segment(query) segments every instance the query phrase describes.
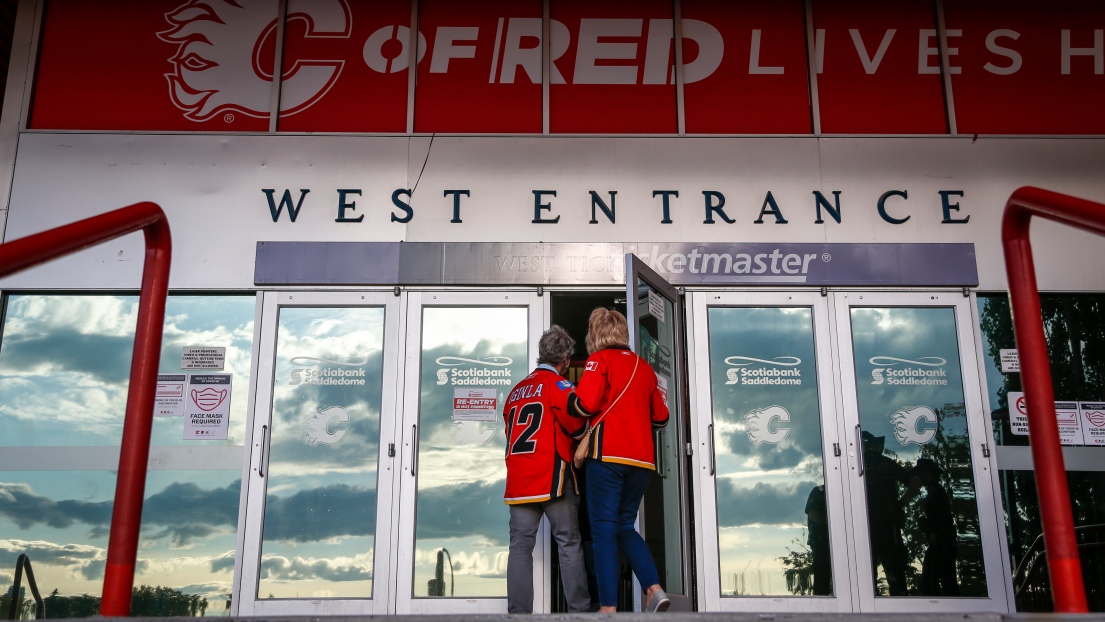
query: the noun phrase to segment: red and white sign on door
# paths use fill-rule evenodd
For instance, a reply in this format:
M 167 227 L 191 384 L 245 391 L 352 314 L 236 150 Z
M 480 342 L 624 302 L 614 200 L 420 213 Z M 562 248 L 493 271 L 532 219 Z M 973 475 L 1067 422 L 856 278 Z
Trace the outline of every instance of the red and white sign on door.
M 801 0 L 761 0 L 736 3 L 728 0 L 686 0 L 681 5 L 683 46 L 685 122 L 687 133 L 752 134 L 808 134 L 812 131 L 809 98 L 804 8 Z
M 540 0 L 487 0 L 467 5 L 448 0 L 419 0 L 419 30 L 425 37 L 425 57 L 419 65 L 415 109 L 415 132 L 538 133 L 542 132 L 542 4 Z
M 814 50 L 821 128 L 824 133 L 859 133 L 940 134 L 947 131 L 934 10 L 931 0 L 813 0 Z
M 957 51 L 950 58 L 953 95 L 958 131 L 962 133 L 1031 134 L 1103 134 L 1105 129 L 1105 7 L 1099 2 L 1072 1 L 1032 2 L 1020 0 L 944 0 L 945 20 L 949 36 L 949 51 Z
M 550 128 L 553 133 L 675 133 L 677 129 L 676 94 L 672 70 L 674 62 L 674 32 L 671 1 L 662 0 L 557 0 L 551 4 L 551 47 L 552 69 L 550 79 Z

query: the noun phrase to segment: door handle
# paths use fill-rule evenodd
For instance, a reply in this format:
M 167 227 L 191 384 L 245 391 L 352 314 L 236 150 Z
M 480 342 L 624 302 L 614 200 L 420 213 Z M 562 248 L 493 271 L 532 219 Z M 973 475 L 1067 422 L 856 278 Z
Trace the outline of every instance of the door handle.
M 859 476 L 864 476 L 865 470 L 864 455 L 863 451 L 861 426 L 856 423 L 855 430 L 857 451 L 858 471 Z
M 654 434 L 654 459 L 657 472 L 662 478 L 666 478 L 664 465 L 663 434 L 663 430 L 657 430 Z
M 260 477 L 264 477 L 267 470 L 267 465 L 266 461 L 268 454 L 267 450 L 268 425 L 262 425 L 262 435 L 260 443 L 260 451 L 258 471 Z
M 412 438 L 411 443 L 412 449 L 411 464 L 410 468 L 412 476 L 417 476 L 419 439 L 418 434 L 418 425 L 416 424 L 412 426 Z
M 709 451 L 710 471 L 710 475 L 714 476 L 716 472 L 716 464 L 714 450 L 714 436 L 713 431 L 714 425 L 709 423 L 708 430 Z

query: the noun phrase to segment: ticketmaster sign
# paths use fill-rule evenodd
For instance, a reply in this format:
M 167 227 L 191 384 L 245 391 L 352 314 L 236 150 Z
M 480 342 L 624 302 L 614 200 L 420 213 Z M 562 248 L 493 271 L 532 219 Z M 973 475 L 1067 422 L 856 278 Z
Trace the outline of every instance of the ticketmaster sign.
M 616 244 L 532 243 L 258 242 L 255 275 L 256 285 L 607 285 L 624 283 L 624 255 L 631 252 L 674 285 L 735 285 L 748 284 L 829 286 L 978 286 L 974 244 L 875 244 L 745 243 L 724 244 L 662 243 Z

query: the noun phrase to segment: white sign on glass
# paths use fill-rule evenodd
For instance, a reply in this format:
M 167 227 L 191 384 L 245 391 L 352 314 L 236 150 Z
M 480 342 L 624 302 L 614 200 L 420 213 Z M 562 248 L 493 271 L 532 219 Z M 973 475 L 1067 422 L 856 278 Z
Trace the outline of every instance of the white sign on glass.
M 232 374 L 192 374 L 187 386 L 186 401 L 186 410 L 183 429 L 183 440 L 227 440 L 228 435 L 230 404 L 232 384 Z
M 162 374 L 157 376 L 157 383 L 155 393 L 154 416 L 175 417 L 185 415 L 185 386 L 187 382 L 187 374 Z
M 661 323 L 665 323 L 665 311 L 664 298 L 649 288 L 648 293 L 648 304 L 649 314 L 655 318 Z
M 1066 445 L 1084 445 L 1084 439 L 1080 422 L 1078 402 L 1069 401 L 1055 401 L 1056 420 L 1058 425 L 1061 444 Z M 1028 435 L 1027 403 L 1023 392 L 1008 392 L 1008 398 L 1011 428 L 1013 433 L 1019 435 Z
M 182 348 L 181 365 L 181 369 L 186 370 L 223 370 L 225 366 L 226 347 L 186 346 Z
M 1079 417 L 1083 435 L 1084 444 L 1089 445 L 1105 445 L 1105 403 L 1095 402 L 1079 402 Z
M 1081 425 L 1079 422 L 1079 411 L 1077 402 L 1055 402 L 1057 424 L 1059 427 L 1059 433 L 1061 444 L 1066 445 L 1083 445 L 1084 443 Z
M 497 390 L 492 388 L 465 388 L 455 387 L 454 392 L 452 421 L 497 421 Z
M 1007 398 L 1011 430 L 1013 434 L 1020 435 L 1028 435 L 1027 404 L 1024 392 L 1009 392 Z
M 1001 373 L 1019 373 L 1020 371 L 1019 357 L 1017 349 L 1000 349 L 1000 357 Z

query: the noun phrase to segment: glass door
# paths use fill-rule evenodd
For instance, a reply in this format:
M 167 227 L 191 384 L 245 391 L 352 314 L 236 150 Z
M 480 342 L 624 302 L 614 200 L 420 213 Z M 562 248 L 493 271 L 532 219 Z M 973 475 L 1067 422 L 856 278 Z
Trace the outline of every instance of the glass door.
M 403 330 L 407 336 L 403 366 L 408 379 L 405 390 L 398 470 L 401 490 L 398 533 L 397 614 L 442 614 L 505 613 L 509 512 L 503 501 L 505 478 L 505 436 L 501 410 L 508 392 L 536 366 L 538 339 L 545 325 L 547 298 L 524 292 L 453 293 L 411 292 Z M 548 611 L 547 553 L 541 545 L 534 553 L 535 611 Z M 545 533 L 540 533 L 538 543 L 548 542 Z
M 249 451 L 248 483 L 244 526 L 239 531 L 244 542 L 237 607 L 240 615 L 342 615 L 391 613 L 392 607 L 392 509 L 394 453 L 387 450 L 393 433 L 398 385 L 399 298 L 389 293 L 264 292 L 260 320 L 254 415 L 247 446 Z
M 639 528 L 654 557 L 663 587 L 672 600 L 672 610 L 691 610 L 688 569 L 690 549 L 685 531 L 690 519 L 688 510 L 689 500 L 684 482 L 686 477 L 684 385 L 684 345 L 682 312 L 683 306 L 678 291 L 633 254 L 626 254 L 627 318 L 630 331 L 630 347 L 649 363 L 655 372 L 670 413 L 669 424 L 655 432 L 655 456 L 658 478 L 654 478 L 646 491 L 639 517 Z M 632 590 L 636 601 L 640 599 L 640 585 Z M 635 602 L 635 610 L 640 610 L 640 602 Z
M 926 611 L 1002 611 L 1008 606 L 999 551 L 1006 545 L 998 526 L 989 431 L 983 409 L 968 299 L 957 293 L 836 293 L 836 330 L 839 337 L 840 367 L 846 435 L 858 587 L 862 611 L 917 611 L 919 600 Z
M 689 357 L 697 371 L 691 378 L 693 476 L 698 528 L 697 550 L 700 609 L 710 611 L 770 611 L 849 612 L 855 606 L 846 486 L 842 476 L 841 444 L 826 298 L 815 292 L 798 293 L 696 292 L 690 294 Z

